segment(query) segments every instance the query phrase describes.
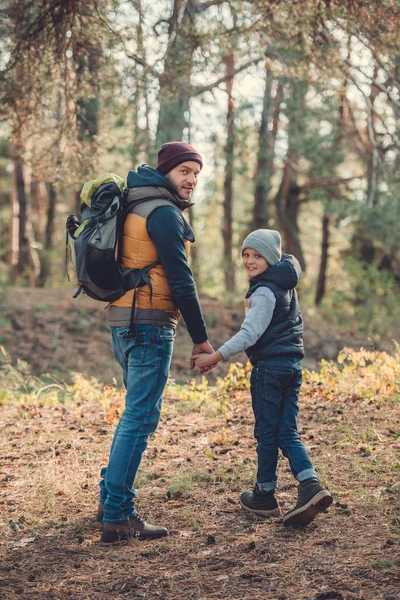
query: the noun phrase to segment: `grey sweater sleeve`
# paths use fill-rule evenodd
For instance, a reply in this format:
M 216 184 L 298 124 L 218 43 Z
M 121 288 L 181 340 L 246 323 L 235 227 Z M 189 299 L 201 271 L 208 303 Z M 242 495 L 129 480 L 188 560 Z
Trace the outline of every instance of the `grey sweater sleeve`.
M 225 360 L 230 357 L 254 345 L 270 324 L 273 314 L 276 302 L 275 296 L 269 288 L 265 287 L 259 287 L 249 298 L 247 313 L 238 333 L 237 333 L 229 340 L 218 349 Z

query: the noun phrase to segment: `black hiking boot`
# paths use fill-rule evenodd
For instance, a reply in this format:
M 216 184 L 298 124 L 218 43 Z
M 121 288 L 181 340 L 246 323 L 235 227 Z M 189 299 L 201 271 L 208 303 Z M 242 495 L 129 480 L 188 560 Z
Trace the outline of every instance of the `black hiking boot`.
M 241 504 L 244 509 L 256 515 L 267 517 L 280 517 L 282 513 L 277 500 L 274 495 L 275 491 L 274 490 L 266 492 L 266 491 L 259 490 L 256 484 L 252 491 L 246 491 L 241 494 L 240 499 Z
M 104 523 L 101 537 L 101 541 L 105 543 L 113 543 L 133 538 L 137 538 L 142 540 L 147 539 L 156 539 L 170 535 L 168 531 L 165 527 L 152 525 L 144 521 L 140 516 L 136 514 L 128 519 L 119 523 Z
M 283 518 L 283 523 L 285 526 L 304 527 L 311 523 L 319 513 L 325 511 L 332 503 L 333 499 L 330 493 L 324 489 L 316 478 L 310 478 L 300 483 L 298 487 L 298 499 L 295 507 L 286 513 Z

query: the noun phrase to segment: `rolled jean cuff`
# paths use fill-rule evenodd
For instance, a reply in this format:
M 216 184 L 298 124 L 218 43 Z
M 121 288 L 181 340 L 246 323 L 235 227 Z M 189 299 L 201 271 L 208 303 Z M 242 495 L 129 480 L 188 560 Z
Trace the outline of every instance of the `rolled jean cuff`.
M 126 521 L 133 517 L 137 514 L 135 509 L 133 512 L 128 515 L 130 516 L 125 516 L 122 518 L 118 520 L 112 519 L 114 520 L 110 520 L 105 517 L 103 517 L 103 523 L 116 524 L 118 524 Z
M 277 482 L 275 481 L 271 481 L 273 482 L 267 482 L 261 483 L 257 482 L 257 488 L 261 491 L 267 492 L 275 490 L 277 486 Z
M 317 478 L 316 472 L 315 472 L 313 468 L 309 468 L 302 471 L 297 474 L 296 479 L 300 482 L 304 481 L 307 479 L 313 478 Z

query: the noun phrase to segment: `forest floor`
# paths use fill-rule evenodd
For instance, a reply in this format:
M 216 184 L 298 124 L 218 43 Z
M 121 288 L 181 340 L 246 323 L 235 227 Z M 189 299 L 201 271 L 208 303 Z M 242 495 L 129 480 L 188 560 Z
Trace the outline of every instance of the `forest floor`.
M 110 384 L 115 379 L 120 380 L 120 368 L 113 356 L 108 326 L 104 304 L 83 296 L 73 299 L 75 288 L 51 289 L 6 288 L 0 288 L 0 343 L 12 357 L 27 361 L 36 375 L 51 372 L 52 376 L 67 377 L 72 372 L 80 372 Z M 378 346 L 357 329 L 357 323 L 353 324 L 352 330 L 330 326 L 312 311 L 304 310 L 306 358 L 303 365 L 309 369 L 317 369 L 321 359 L 335 360 L 341 349 L 345 347 L 385 350 L 391 352 L 394 346 L 392 340 L 381 341 Z M 217 348 L 237 331 L 244 316 L 243 302 L 239 301 L 230 305 L 214 299 L 202 298 L 202 306 L 211 343 Z M 182 319 L 180 318 L 171 369 L 171 377 L 180 382 L 186 382 L 188 377 L 197 376 L 188 372 L 189 357 L 192 350 L 192 344 Z M 222 363 L 206 377 L 214 383 L 217 377 L 225 375 L 229 365 Z M 247 359 L 244 353 L 231 360 L 245 363 Z
M 396 380 L 391 374 L 398 357 L 393 357 L 390 369 L 385 364 L 374 367 L 374 359 L 366 357 L 373 376 L 358 366 L 353 374 L 356 378 L 342 386 L 334 367 L 313 375 L 307 372 L 302 394 L 299 429 L 323 482 L 335 496 L 332 508 L 304 530 L 285 528 L 279 519 L 266 520 L 250 516 L 240 509 L 239 494 L 253 485 L 256 466 L 251 403 L 243 374 L 213 388 L 216 377 L 226 375 L 227 364 L 212 371 L 208 381 L 180 388 L 173 380 L 184 382 L 193 376 L 187 368 L 192 343 L 181 322 L 174 354 L 171 382 L 165 396 L 161 423 L 146 452 L 137 480 L 139 512 L 151 522 L 167 525 L 172 535 L 164 540 L 140 542 L 136 540 L 110 546 L 100 543 L 100 526 L 95 520 L 99 467 L 106 463 L 112 436 L 123 401 L 117 365 L 112 357 L 104 306 L 85 297 L 73 301 L 70 290 L 32 290 L 8 288 L 0 291 L 0 392 L 6 389 L 5 402 L 0 408 L 1 451 L 0 462 L 0 600 L 158 600 L 393 600 L 400 598 L 400 421 L 398 401 L 382 398 Z M 368 347 L 368 340 L 356 333 L 334 331 L 306 312 L 306 368 L 317 369 L 320 358 L 335 359 L 342 346 Z M 236 331 L 244 314 L 240 303 L 230 307 L 210 298 L 202 302 L 211 340 L 216 346 Z M 296 502 L 296 487 L 285 460 L 281 460 L 278 498 L 284 512 Z M 53 379 L 31 381 L 24 366 L 10 367 L 19 358 L 27 361 L 35 375 L 50 373 Z M 59 393 L 63 403 L 47 403 L 46 394 Z M 1 346 L 10 354 L 13 363 L 2 363 Z M 64 395 L 64 380 L 72 382 Z M 29 401 L 17 399 L 26 392 Z
M 252 436 L 253 422 L 249 390 L 232 388 L 221 406 L 221 398 L 211 387 L 206 394 L 180 396 L 175 385 L 167 391 L 160 425 L 146 452 L 137 481 L 139 513 L 151 522 L 168 526 L 170 537 L 155 541 L 129 541 L 109 546 L 100 542 L 100 526 L 96 521 L 98 468 L 106 462 L 118 411 L 113 405 L 92 400 L 90 384 L 80 381 L 79 402 L 59 404 L 5 404 L 0 407 L 0 428 L 2 432 L 0 487 L 0 600 L 215 600 L 395 600 L 400 598 L 400 424 L 398 400 L 358 394 L 351 385 L 346 393 L 333 387 L 330 377 L 311 380 L 307 372 L 302 394 L 299 429 L 322 480 L 335 497 L 332 506 L 305 529 L 285 528 L 279 519 L 261 519 L 245 513 L 239 506 L 239 493 L 253 485 L 256 465 L 255 444 Z M 280 461 L 278 498 L 284 512 L 294 505 L 297 490 L 285 460 Z

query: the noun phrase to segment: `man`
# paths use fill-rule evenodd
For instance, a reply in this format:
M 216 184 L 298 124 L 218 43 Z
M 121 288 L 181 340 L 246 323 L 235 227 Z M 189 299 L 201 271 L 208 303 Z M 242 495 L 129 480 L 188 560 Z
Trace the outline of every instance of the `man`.
M 137 514 L 134 505 L 135 492 L 133 485 L 149 436 L 155 432 L 159 421 L 163 392 L 167 381 L 178 317 L 182 314 L 194 345 L 192 355 L 212 352 L 199 302 L 195 283 L 187 259 L 190 243 L 194 241 L 194 233 L 181 213 L 191 206 L 190 200 L 202 167 L 202 158 L 192 146 L 183 142 L 171 142 L 163 145 L 158 154 L 158 164 L 156 170 L 145 165 L 128 174 L 128 201 L 130 209 L 125 221 L 122 245 L 122 264 L 124 268 L 143 268 L 154 263 L 149 273 L 151 284 L 130 291 L 109 306 L 108 316 L 111 329 L 114 353 L 123 371 L 123 378 L 126 391 L 126 405 L 114 435 L 108 466 L 101 471 L 99 511 L 97 518 L 103 521 L 102 542 L 110 543 L 134 536 L 144 539 L 157 538 L 168 535 L 167 528 L 148 524 Z

